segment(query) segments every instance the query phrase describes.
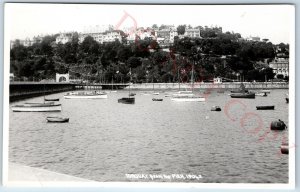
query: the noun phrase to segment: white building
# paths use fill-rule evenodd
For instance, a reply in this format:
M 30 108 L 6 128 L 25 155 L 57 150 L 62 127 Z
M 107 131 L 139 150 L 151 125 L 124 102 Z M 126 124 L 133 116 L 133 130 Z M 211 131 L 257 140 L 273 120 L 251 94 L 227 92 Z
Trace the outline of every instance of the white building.
M 196 38 L 200 38 L 200 29 L 198 28 L 186 28 L 185 31 L 184 35 L 185 37 Z
M 114 42 L 115 40 L 119 40 L 121 43 L 122 39 L 121 32 L 119 31 L 109 31 L 111 32 L 99 33 L 85 33 L 79 34 L 79 42 L 82 43 L 87 36 L 91 36 L 94 40 L 102 44 L 103 43 L 110 42 Z
M 56 37 L 56 42 L 57 44 L 60 43 L 64 44 L 71 41 L 73 36 L 73 33 L 60 33 L 59 36 Z
M 275 76 L 280 75 L 278 74 L 285 76 L 283 77 L 289 76 L 289 58 L 279 58 L 277 57 L 273 60 L 275 61 L 270 62 L 269 65 L 270 68 L 273 68 L 273 72 L 277 75 Z

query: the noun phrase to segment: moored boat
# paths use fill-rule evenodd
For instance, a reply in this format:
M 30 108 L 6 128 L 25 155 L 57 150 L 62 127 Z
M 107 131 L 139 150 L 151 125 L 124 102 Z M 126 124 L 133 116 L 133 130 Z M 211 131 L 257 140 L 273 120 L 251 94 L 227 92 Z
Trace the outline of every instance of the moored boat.
M 163 101 L 163 99 L 153 98 L 152 101 Z
M 173 101 L 188 102 L 192 101 L 199 102 L 204 102 L 205 100 L 205 98 L 204 97 L 196 96 L 174 96 L 176 97 L 172 97 L 171 100 Z
M 48 101 L 59 101 L 59 98 L 46 98 L 43 100 Z
M 256 96 L 260 96 L 265 97 L 267 96 L 267 93 L 266 92 L 263 92 L 259 93 L 255 93 Z
M 270 125 L 270 129 L 273 130 L 283 130 L 287 129 L 287 127 L 285 123 L 281 120 L 280 119 L 277 121 L 272 121 Z
M 24 103 L 26 104 L 16 105 L 12 107 L 13 112 L 57 112 L 61 111 L 61 104 L 47 103 Z
M 104 99 L 108 98 L 108 97 L 107 93 L 103 92 L 74 92 L 76 93 L 73 92 L 69 93 L 65 95 L 64 96 L 65 99 Z
M 231 90 L 231 93 L 248 93 L 249 91 L 250 90 L 246 89 L 244 84 L 242 83 L 241 83 L 239 88 L 236 90 Z
M 54 123 L 62 123 L 69 122 L 69 118 L 57 117 L 47 117 L 46 120 L 47 118 L 47 122 Z
M 232 93 L 230 94 L 231 98 L 244 98 L 251 99 L 255 99 L 255 93 L 247 92 L 249 93 Z
M 118 99 L 118 103 L 129 104 L 134 104 L 135 102 L 135 98 L 133 97 L 123 97 L 125 98 Z
M 129 96 L 135 96 L 137 94 L 135 93 L 130 93 Z
M 211 109 L 211 111 L 221 111 L 221 107 L 217 106 L 213 106 Z
M 274 104 L 273 106 L 256 106 L 256 109 L 259 110 L 274 110 L 275 108 Z
M 174 97 L 183 97 L 194 96 L 195 94 L 191 91 L 179 91 L 171 95 Z

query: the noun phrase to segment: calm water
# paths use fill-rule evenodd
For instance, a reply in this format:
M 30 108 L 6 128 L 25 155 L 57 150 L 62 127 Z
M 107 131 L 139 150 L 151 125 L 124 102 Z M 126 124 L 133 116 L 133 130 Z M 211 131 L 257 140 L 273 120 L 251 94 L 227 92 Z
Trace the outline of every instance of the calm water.
M 10 126 L 9 161 L 98 181 L 153 181 L 149 179 L 143 179 L 137 180 L 126 178 L 124 174 L 184 174 L 201 175 L 203 179 L 193 180 L 172 179 L 171 181 L 181 182 L 264 183 L 288 183 L 288 155 L 281 155 L 280 150 L 282 139 L 288 135 L 287 131 L 278 132 L 278 137 L 274 139 L 269 127 L 271 121 L 281 119 L 288 124 L 288 106 L 285 102 L 285 94 L 288 90 L 272 90 L 268 97 L 256 97 L 256 99 L 231 99 L 227 92 L 223 93 L 211 92 L 206 102 L 182 103 L 175 102 L 160 94 L 155 98 L 164 98 L 163 102 L 152 102 L 152 95 L 146 96 L 137 92 L 135 105 L 119 104 L 116 99 L 126 96 L 129 92 L 121 91 L 114 93 L 109 93 L 109 98 L 100 100 L 76 100 L 63 98 L 64 93 L 54 94 L 46 97 L 51 98 L 59 97 L 64 110 L 59 113 L 18 113 L 10 111 Z M 70 117 L 70 123 L 56 124 L 47 123 L 45 118 L 51 115 Z M 275 111 L 256 111 L 256 105 L 275 105 Z M 44 97 L 37 97 L 10 104 L 11 106 L 19 103 L 30 102 L 41 102 Z M 221 112 L 209 111 L 213 105 L 218 105 L 222 108 Z M 160 182 L 171 180 L 165 179 L 155 179 Z

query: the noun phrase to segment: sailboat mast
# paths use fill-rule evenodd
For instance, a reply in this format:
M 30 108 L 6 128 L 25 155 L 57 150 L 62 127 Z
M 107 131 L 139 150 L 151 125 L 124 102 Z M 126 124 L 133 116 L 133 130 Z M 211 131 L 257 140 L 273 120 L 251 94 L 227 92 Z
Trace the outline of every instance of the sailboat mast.
M 130 85 L 132 80 L 131 69 L 130 67 L 130 76 L 129 89 L 129 98 L 130 96 L 130 92 L 131 90 Z
M 180 81 L 179 68 L 178 68 L 177 72 L 178 70 L 178 80 L 179 92 L 180 90 Z
M 45 103 L 45 82 L 44 84 L 44 105 Z
M 194 62 L 192 65 L 192 73 L 191 77 L 192 85 L 192 93 L 194 90 Z
M 113 74 L 112 77 L 112 84 L 111 88 L 113 91 Z

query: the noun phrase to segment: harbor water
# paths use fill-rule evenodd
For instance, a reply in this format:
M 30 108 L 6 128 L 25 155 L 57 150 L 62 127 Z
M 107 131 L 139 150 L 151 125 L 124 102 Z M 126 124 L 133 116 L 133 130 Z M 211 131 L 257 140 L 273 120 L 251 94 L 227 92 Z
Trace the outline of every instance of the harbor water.
M 105 182 L 114 181 L 155 182 L 188 182 L 211 183 L 288 183 L 288 156 L 280 153 L 280 144 L 288 139 L 288 130 L 278 132 L 270 131 L 270 122 L 280 119 L 288 125 L 288 105 L 285 100 L 286 89 L 272 90 L 267 97 L 257 97 L 253 99 L 233 99 L 228 96 L 229 92 L 219 93 L 215 90 L 210 93 L 201 94 L 206 97 L 206 102 L 174 102 L 168 97 L 164 97 L 164 93 L 157 95 L 142 95 L 140 91 L 135 91 L 135 105 L 129 105 L 118 103 L 118 98 L 129 96 L 126 90 L 108 93 L 108 99 L 87 100 L 81 99 L 63 99 L 64 92 L 46 96 L 49 98 L 59 98 L 62 105 L 62 112 L 13 112 L 10 108 L 9 123 L 9 161 L 11 162 L 97 181 Z M 46 123 L 46 116 L 61 116 L 70 118 L 69 123 Z M 176 175 L 199 175 L 195 180 L 184 177 L 160 178 L 150 178 L 149 175 Z M 33 98 L 11 103 L 9 107 L 26 102 L 43 102 L 43 97 Z M 257 111 L 257 105 L 275 105 L 275 110 Z M 221 106 L 222 111 L 218 112 L 210 110 L 213 105 Z M 134 178 L 127 175 L 143 175 L 144 177 Z M 152 98 L 163 98 L 163 101 L 152 101 Z

